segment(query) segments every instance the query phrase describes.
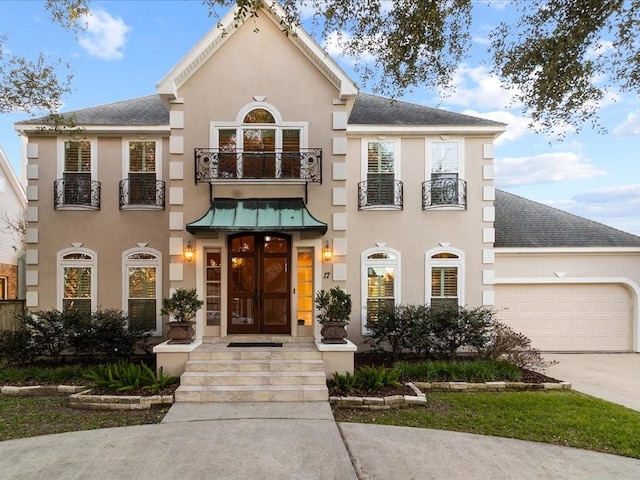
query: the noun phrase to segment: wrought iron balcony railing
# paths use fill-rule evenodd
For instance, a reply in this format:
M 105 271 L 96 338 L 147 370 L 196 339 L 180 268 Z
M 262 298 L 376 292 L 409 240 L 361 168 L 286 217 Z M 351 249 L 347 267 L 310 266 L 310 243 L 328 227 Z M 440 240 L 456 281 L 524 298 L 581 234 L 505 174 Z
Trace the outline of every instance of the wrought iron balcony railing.
M 58 179 L 54 181 L 54 209 L 63 209 L 67 207 L 74 208 L 79 208 L 95 210 L 100 210 L 101 183 L 97 181 L 91 180 L 89 174 L 65 174 L 64 178 Z
M 363 181 L 358 183 L 358 205 L 359 209 L 392 208 L 403 209 L 403 184 L 401 181 L 388 178 L 379 179 Z
M 295 152 L 281 152 L 253 151 L 249 152 L 238 150 L 230 152 L 207 148 L 195 148 L 195 183 L 207 183 L 223 180 L 264 180 L 287 181 L 305 183 L 322 183 L 322 148 L 301 149 Z
M 129 178 L 121 180 L 119 186 L 119 199 L 120 209 L 135 208 L 155 209 L 162 210 L 165 208 L 165 182 L 160 180 L 155 180 L 155 173 L 152 178 L 145 178 L 144 174 L 139 175 L 131 175 Z
M 458 178 L 457 175 L 448 174 L 444 174 L 439 176 L 433 175 L 431 180 L 423 182 L 422 187 L 423 209 L 443 207 L 457 207 L 466 209 L 467 205 L 467 185 L 466 181 Z

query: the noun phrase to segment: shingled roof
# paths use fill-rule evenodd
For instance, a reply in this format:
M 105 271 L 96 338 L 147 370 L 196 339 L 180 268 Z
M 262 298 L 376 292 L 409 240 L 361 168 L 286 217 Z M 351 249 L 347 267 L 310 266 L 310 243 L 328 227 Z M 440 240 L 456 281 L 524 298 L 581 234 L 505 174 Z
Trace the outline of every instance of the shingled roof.
M 160 126 L 169 124 L 169 114 L 160 97 L 154 94 L 148 96 L 81 109 L 61 114 L 66 118 L 73 116 L 74 124 L 82 126 Z M 47 116 L 16 123 L 16 125 L 38 125 L 47 123 Z
M 480 126 L 505 127 L 506 125 L 502 123 L 443 110 L 364 93 L 359 93 L 349 118 L 349 124 L 375 125 L 405 125 L 438 126 Z
M 496 190 L 495 209 L 495 247 L 640 247 L 640 237 L 616 229 L 524 198 L 501 190 Z

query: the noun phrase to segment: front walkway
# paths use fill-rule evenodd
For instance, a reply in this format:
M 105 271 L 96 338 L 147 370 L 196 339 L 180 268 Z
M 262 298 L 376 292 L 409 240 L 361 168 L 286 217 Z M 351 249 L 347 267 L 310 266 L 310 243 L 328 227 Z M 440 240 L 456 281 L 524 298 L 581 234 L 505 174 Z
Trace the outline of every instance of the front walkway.
M 544 359 L 549 360 L 557 360 L 558 364 L 548 369 L 545 373 L 552 377 L 569 382 L 574 390 L 640 411 L 640 354 L 634 353 L 609 354 L 605 353 L 591 354 L 545 354 Z
M 161 480 L 219 478 L 227 480 L 262 479 L 330 480 L 421 479 L 510 480 L 514 479 L 593 480 L 597 479 L 636 480 L 640 469 L 640 460 L 557 446 L 486 436 L 404 427 L 335 423 L 328 402 L 303 402 L 259 403 L 174 404 L 161 424 L 76 432 L 0 442 L 0 468 L 2 479 L 114 479 Z

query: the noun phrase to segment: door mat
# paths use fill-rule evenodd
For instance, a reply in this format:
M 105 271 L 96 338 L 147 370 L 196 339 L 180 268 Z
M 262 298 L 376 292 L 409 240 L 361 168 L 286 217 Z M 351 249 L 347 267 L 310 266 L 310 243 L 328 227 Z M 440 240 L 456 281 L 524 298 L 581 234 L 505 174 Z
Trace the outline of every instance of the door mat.
M 232 342 L 228 344 L 228 347 L 281 347 L 284 345 L 280 342 Z

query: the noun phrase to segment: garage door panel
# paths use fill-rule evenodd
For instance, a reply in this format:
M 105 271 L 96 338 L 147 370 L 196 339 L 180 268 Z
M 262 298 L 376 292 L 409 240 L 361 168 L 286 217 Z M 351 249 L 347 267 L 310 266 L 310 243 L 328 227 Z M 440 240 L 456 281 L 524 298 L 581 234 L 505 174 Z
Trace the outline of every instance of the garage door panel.
M 545 351 L 632 351 L 632 295 L 623 285 L 613 284 L 498 285 L 496 287 L 496 305 L 499 319 L 518 331 L 528 336 L 536 348 Z

